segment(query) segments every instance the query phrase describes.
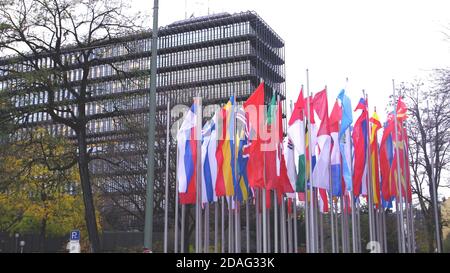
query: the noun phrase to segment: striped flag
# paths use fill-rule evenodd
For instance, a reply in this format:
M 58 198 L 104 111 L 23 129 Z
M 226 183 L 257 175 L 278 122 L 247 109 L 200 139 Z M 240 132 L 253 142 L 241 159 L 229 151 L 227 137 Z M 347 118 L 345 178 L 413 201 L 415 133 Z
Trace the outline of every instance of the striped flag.
M 202 180 L 203 184 L 202 189 L 202 203 L 211 202 L 217 202 L 217 197 L 215 193 L 215 189 L 217 176 L 217 161 L 215 156 L 217 149 L 217 132 L 216 128 L 218 113 L 216 113 L 212 119 L 206 123 L 202 131 L 202 161 L 203 171 Z
M 219 120 L 219 124 L 221 124 L 221 132 L 218 147 L 216 152 L 216 156 L 218 168 L 218 172 L 216 186 L 216 194 L 218 197 L 223 196 L 234 196 L 234 186 L 236 182 L 235 165 L 235 153 L 234 125 L 235 120 L 234 105 L 234 97 L 231 97 L 227 104 L 220 110 Z
M 180 204 L 195 204 L 196 200 L 196 171 L 197 149 L 197 142 L 195 136 L 195 129 L 197 122 L 197 118 L 196 109 L 197 107 L 194 103 L 187 113 L 177 135 L 177 147 L 178 151 L 177 158 L 177 168 L 178 190 L 180 194 Z

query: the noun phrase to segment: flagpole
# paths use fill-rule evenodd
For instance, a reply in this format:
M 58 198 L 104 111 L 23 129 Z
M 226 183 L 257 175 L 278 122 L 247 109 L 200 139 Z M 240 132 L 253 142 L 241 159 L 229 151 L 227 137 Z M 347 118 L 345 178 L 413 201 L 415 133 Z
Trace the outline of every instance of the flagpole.
M 430 158 L 431 172 L 431 182 L 433 194 L 432 196 L 433 198 L 432 202 L 433 202 L 434 217 L 435 223 L 436 243 L 437 253 L 441 253 L 442 251 L 441 243 L 439 218 L 438 207 L 438 193 L 436 183 L 436 178 L 434 164 L 434 160 L 435 156 L 433 156 L 433 146 L 431 141 L 430 144 L 430 154 L 431 160 Z M 431 128 L 431 121 L 429 103 L 427 99 L 427 112 L 428 120 L 430 124 L 429 125 Z
M 235 228 L 234 232 L 235 238 L 235 253 L 240 253 L 239 244 L 239 225 L 238 221 L 239 215 L 239 207 L 240 205 L 238 199 L 237 201 L 237 197 L 235 197 L 236 201 L 235 202 Z
M 204 253 L 209 253 L 209 234 L 210 230 L 209 227 L 209 216 L 210 212 L 209 208 L 209 204 L 207 201 L 205 204 L 205 213 L 204 218 L 205 216 L 204 229 Z
M 158 18 L 159 2 L 158 0 L 154 0 L 153 11 L 153 23 L 151 45 L 151 67 L 149 100 L 148 129 L 148 134 L 147 147 L 148 151 L 147 156 L 147 165 L 146 194 L 144 226 L 144 252 L 153 252 L 153 231 L 154 191 L 154 182 L 155 144 L 154 146 L 155 140 L 156 92 L 156 83 L 157 77 L 156 73 L 157 67 L 157 52 L 158 30 Z
M 262 191 L 262 233 L 263 239 L 262 237 L 263 243 L 263 253 L 267 253 L 267 246 L 268 248 L 267 239 L 267 217 L 266 212 L 267 214 L 266 207 L 266 188 L 263 188 Z M 264 155 L 264 180 L 266 181 L 265 157 Z
M 401 170 L 400 168 L 398 142 L 398 130 L 397 125 L 398 127 L 397 114 L 397 101 L 395 91 L 395 83 L 394 79 L 392 80 L 393 86 L 394 109 L 394 113 L 395 135 L 395 147 L 397 163 L 397 193 L 399 200 L 398 200 L 400 212 L 400 227 L 401 249 L 401 253 L 405 253 L 405 240 L 404 227 L 403 204 L 403 196 L 402 192 L 400 172 Z
M 225 253 L 225 199 L 222 195 L 221 200 L 221 253 Z
M 403 127 L 403 123 L 402 121 L 399 125 L 402 132 L 401 131 L 402 138 L 400 144 L 403 149 L 402 155 L 403 161 L 403 165 L 402 176 L 404 177 L 405 181 L 405 194 L 406 196 L 404 198 L 405 202 L 406 222 L 406 237 L 408 242 L 407 243 L 407 251 L 408 253 L 412 253 L 412 243 L 411 228 L 410 224 L 411 220 L 411 216 L 409 210 L 408 198 L 408 194 L 407 187 L 408 189 L 407 180 L 408 180 L 407 173 L 407 167 L 409 168 L 409 165 L 407 166 L 407 160 L 406 147 L 406 143 L 404 139 L 407 136 L 403 134 L 404 125 Z M 399 92 L 398 96 L 401 97 L 401 93 Z M 402 186 L 401 190 L 402 188 L 403 190 L 403 184 Z
M 415 238 L 414 219 L 414 215 L 413 210 L 414 208 L 411 199 L 411 203 L 407 206 L 409 206 L 410 222 L 410 228 L 412 239 L 411 237 L 412 248 L 411 252 L 414 253 L 416 253 L 416 243 Z M 408 147 L 405 142 L 405 156 L 408 156 L 409 154 L 409 147 Z M 411 187 L 411 183 L 410 182 L 409 187 Z M 409 165 L 406 166 L 409 168 Z M 411 179 L 410 177 L 407 178 Z M 406 135 L 405 137 L 407 137 Z M 428 101 L 427 102 L 428 104 Z M 406 160 L 405 161 L 406 163 Z M 406 167 L 405 168 L 406 170 Z
M 201 133 L 202 129 L 202 101 L 201 97 L 195 97 L 196 106 L 197 110 L 196 139 L 197 145 L 196 150 L 197 148 L 196 169 L 196 253 L 202 253 L 201 241 L 202 217 L 201 205 L 202 207 L 202 178 L 201 174 L 202 170 L 201 165 L 201 141 L 202 137 Z
M 248 191 L 248 196 L 246 202 L 246 252 L 249 253 L 250 253 L 250 228 L 249 213 L 250 215 L 249 206 L 249 200 L 250 200 L 249 196 L 249 192 Z M 250 189 L 248 188 L 247 190 L 249 191 Z
M 293 233 L 294 239 L 293 237 L 294 242 L 293 249 L 294 253 L 297 253 L 298 249 L 298 242 L 297 225 L 297 192 L 294 192 L 295 196 L 293 202 L 293 223 L 294 235 Z
M 287 217 L 287 228 L 288 232 L 287 236 L 288 244 L 288 253 L 292 253 L 293 251 L 293 247 L 292 224 L 292 219 L 291 215 L 289 211 L 289 207 L 288 206 Z M 289 200 L 286 201 L 289 202 Z
M 274 190 L 274 196 L 275 200 L 274 209 L 274 253 L 278 253 L 278 204 L 276 200 L 276 190 Z
M 297 248 L 298 250 L 297 244 L 298 240 L 297 242 L 297 206 L 296 207 L 297 201 L 297 192 L 295 188 L 294 189 L 294 196 L 293 203 L 294 201 L 293 214 L 293 223 L 294 235 L 293 233 L 294 239 L 294 244 L 293 249 L 294 247 L 294 253 L 297 253 Z M 293 103 L 291 99 L 290 102 L 290 110 L 292 116 L 293 108 Z M 302 88 L 303 90 L 303 85 Z M 295 155 L 295 153 L 293 154 Z M 295 158 L 295 156 L 293 157 Z
M 179 186 L 178 179 L 177 177 L 175 180 L 176 181 L 175 192 L 175 223 L 174 228 L 175 226 L 174 243 L 174 253 L 178 253 L 178 248 L 179 244 L 178 239 L 179 225 L 178 221 L 179 213 L 179 200 L 178 196 L 179 196 L 178 190 Z M 176 175 L 178 172 L 178 149 L 176 149 Z M 179 128 L 179 124 L 177 120 L 177 127 L 175 128 Z
M 332 246 L 332 253 L 336 253 L 336 241 L 335 234 L 334 215 L 333 198 L 331 172 L 331 171 L 330 169 L 328 178 L 329 180 L 329 199 L 330 213 L 329 211 L 331 228 Z M 329 162 L 331 162 L 331 154 L 329 154 Z M 325 86 L 325 91 L 327 95 L 327 86 Z M 325 114 L 328 115 L 328 113 Z
M 228 210 L 228 253 L 232 253 L 233 252 L 232 247 L 232 227 L 232 202 L 231 204 L 232 200 L 231 197 L 227 196 Z
M 168 237 L 168 209 L 169 197 L 168 199 L 169 191 L 169 174 L 168 176 L 169 170 L 169 152 L 170 140 L 169 136 L 170 124 L 170 98 L 167 98 L 167 102 L 166 131 L 166 158 L 165 179 L 165 210 L 164 231 L 164 253 L 167 253 Z
M 256 226 L 255 224 L 256 230 L 256 251 L 257 253 L 261 253 L 261 244 L 260 237 L 261 239 L 260 220 L 259 208 L 260 196 L 260 190 L 261 189 L 257 188 L 255 190 L 255 214 Z
M 366 157 L 366 161 L 367 175 L 366 180 L 368 199 L 368 203 L 369 225 L 369 237 L 372 242 L 376 241 L 375 229 L 375 225 L 373 211 L 373 201 L 372 178 L 371 162 L 370 139 L 370 133 L 371 135 L 370 125 L 368 100 L 368 96 L 363 88 L 363 95 L 365 100 L 367 112 L 367 120 L 366 124 L 367 128 L 367 135 L 366 142 L 367 140 Z
M 181 221 L 181 247 L 180 252 L 183 253 L 185 252 L 185 242 L 184 238 L 185 234 L 185 213 L 186 205 L 184 204 L 182 204 Z
M 271 217 L 270 206 L 267 212 L 267 240 L 268 248 L 267 253 L 272 253 L 271 242 L 271 224 L 270 226 L 271 221 L 270 219 Z M 271 198 L 270 193 L 269 191 L 269 198 Z
M 310 176 L 309 174 L 310 194 L 310 203 L 311 201 L 310 210 L 310 251 L 313 253 L 317 252 L 316 251 L 315 245 L 314 220 L 314 214 L 313 203 L 314 205 L 313 198 L 313 189 L 312 184 L 313 186 L 312 171 L 312 159 L 311 161 L 312 156 L 311 139 L 310 108 L 310 101 L 309 78 L 309 71 L 310 70 L 306 69 L 307 85 L 307 109 L 308 127 L 308 131 L 309 137 L 308 135 L 309 142 L 310 142 L 308 146 L 309 152 L 309 160 L 310 164 L 309 169 Z M 305 189 L 307 188 L 307 184 L 305 184 Z M 307 193 L 306 189 L 304 193 Z
M 215 220 L 214 225 L 214 252 L 217 253 L 218 253 L 219 249 L 218 248 L 218 232 L 219 226 L 218 228 L 219 220 L 219 200 L 217 200 L 214 205 L 214 210 L 215 208 L 214 215 Z

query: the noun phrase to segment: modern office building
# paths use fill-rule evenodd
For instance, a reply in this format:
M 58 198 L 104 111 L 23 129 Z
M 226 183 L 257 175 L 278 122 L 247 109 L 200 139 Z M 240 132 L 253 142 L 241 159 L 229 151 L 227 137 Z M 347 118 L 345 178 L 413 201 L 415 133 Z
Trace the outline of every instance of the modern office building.
M 225 103 L 234 94 L 239 102 L 246 100 L 260 82 L 264 79 L 267 102 L 274 91 L 279 93 L 284 101 L 285 94 L 284 42 L 269 25 L 254 12 L 243 12 L 235 14 L 224 13 L 182 20 L 160 28 L 158 48 L 156 135 L 155 206 L 155 229 L 162 227 L 164 198 L 167 102 L 173 105 L 192 105 L 194 96 L 202 96 L 204 105 Z M 97 59 L 89 74 L 89 102 L 86 106 L 86 114 L 95 118 L 88 123 L 89 145 L 93 153 L 108 160 L 94 160 L 90 163 L 91 175 L 96 185 L 95 189 L 102 197 L 101 210 L 105 221 L 104 228 L 126 230 L 143 228 L 147 144 L 148 102 L 150 75 L 151 31 L 112 39 L 101 43 L 93 51 L 92 57 Z M 35 112 L 22 119 L 23 131 L 38 126 L 44 126 L 54 134 L 74 138 L 74 132 L 62 124 L 55 124 L 45 112 Z M 16 96 L 14 102 L 17 108 L 44 107 L 49 95 L 44 91 L 38 92 L 22 93 Z M 66 90 L 61 90 L 54 98 L 63 106 L 70 107 L 75 98 Z M 175 182 L 175 143 L 172 142 L 169 181 L 173 190 Z M 16 76 L 4 72 L 0 77 L 0 90 L 6 90 L 10 82 L 15 80 Z M 76 66 L 66 73 L 75 86 L 82 75 L 82 69 Z M 67 48 L 66 61 L 70 63 L 76 58 L 77 48 Z M 0 68 L 13 65 L 11 57 L 0 60 Z M 42 66 L 52 67 L 50 58 L 44 56 L 39 62 Z M 174 195 L 172 190 L 169 206 L 173 212 Z M 171 125 L 181 117 L 173 116 L 170 120 Z

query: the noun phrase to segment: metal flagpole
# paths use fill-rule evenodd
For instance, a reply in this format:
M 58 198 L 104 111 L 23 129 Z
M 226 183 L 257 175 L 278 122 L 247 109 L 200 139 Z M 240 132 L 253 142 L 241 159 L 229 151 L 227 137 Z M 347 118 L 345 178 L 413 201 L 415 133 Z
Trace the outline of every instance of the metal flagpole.
M 202 230 L 202 207 L 202 183 L 201 152 L 201 141 L 202 137 L 201 133 L 202 129 L 202 101 L 201 97 L 195 97 L 195 101 L 197 113 L 196 118 L 197 118 L 196 133 L 197 150 L 196 167 L 196 253 L 202 253 L 201 235 L 202 236 L 201 228 Z
M 214 226 L 214 252 L 217 253 L 219 252 L 218 245 L 218 241 L 219 217 L 219 200 L 217 200 L 214 205 L 215 210 L 214 213 L 214 219 L 215 217 Z
M 236 201 L 235 202 L 235 222 L 235 228 L 234 232 L 235 238 L 235 253 L 240 253 L 239 244 L 240 239 L 239 234 L 239 229 L 240 229 L 238 220 L 239 216 L 239 212 L 240 204 L 236 197 L 235 196 Z
M 271 242 L 271 224 L 270 226 L 271 220 L 271 218 L 270 207 L 267 212 L 267 239 L 268 249 L 268 253 L 272 253 Z M 269 193 L 269 199 L 270 197 L 270 191 Z
M 357 245 L 358 253 L 362 252 L 361 251 L 361 236 L 360 215 L 360 202 L 359 197 L 357 198 L 356 209 L 357 227 L 356 229 L 357 233 Z
M 329 178 L 328 176 L 329 182 L 329 192 L 328 190 L 329 196 L 330 201 L 329 199 L 330 213 L 329 211 L 331 228 L 332 250 L 332 253 L 336 253 L 336 244 L 335 233 L 334 216 L 333 199 L 331 175 L 331 171 L 329 171 Z M 326 85 L 325 87 L 326 95 L 328 91 Z M 331 156 L 331 154 L 330 153 L 329 156 L 329 160 Z
M 340 200 L 341 222 L 341 233 L 342 249 L 342 253 L 348 253 L 346 238 L 346 214 L 346 209 L 344 206 L 344 201 L 345 191 L 342 191 L 342 193 L 339 202 Z
M 438 193 L 436 183 L 437 183 L 435 171 L 434 166 L 434 162 L 433 162 L 435 157 L 433 154 L 434 149 L 433 148 L 432 142 L 430 142 L 430 153 L 431 161 L 430 159 L 431 171 L 431 177 L 432 181 L 431 182 L 433 194 L 432 198 L 434 213 L 435 226 L 436 240 L 436 248 L 438 253 L 441 253 L 442 251 L 440 232 L 439 228 L 440 228 L 439 220 L 438 207 Z M 428 99 L 427 102 L 427 109 L 428 119 L 430 123 L 431 123 L 431 119 L 430 115 Z M 431 128 L 431 124 L 429 124 Z
M 335 227 L 334 228 L 335 232 L 336 252 L 339 253 L 339 217 L 338 206 L 337 201 L 336 203 L 334 198 L 332 204 L 333 204 L 334 216 L 335 219 L 334 220 Z
M 228 205 L 228 253 L 232 253 L 233 252 L 232 247 L 232 227 L 233 229 L 232 222 L 232 218 L 233 220 L 232 213 L 232 201 L 231 197 L 226 197 L 228 202 L 227 201 Z
M 319 218 L 321 213 L 319 208 L 318 205 L 318 188 L 313 188 L 314 198 L 313 202 L 315 213 L 315 223 L 314 221 L 315 229 L 315 235 L 316 233 L 315 240 L 315 249 L 318 251 L 316 252 L 320 252 L 320 243 L 319 239 L 320 233 L 320 220 Z
M 293 239 L 294 240 L 293 249 L 294 253 L 297 253 L 298 247 L 298 242 L 297 225 L 297 194 L 295 191 L 295 196 L 293 202 L 293 230 L 294 228 Z
M 309 78 L 309 71 L 310 70 L 306 69 L 307 85 L 307 103 L 308 135 L 309 143 L 308 147 L 309 151 L 309 160 L 310 164 L 308 172 L 309 170 L 310 198 L 310 220 L 309 218 L 310 226 L 310 250 L 313 254 L 314 253 L 316 252 L 315 241 L 314 214 L 313 189 L 312 184 L 313 186 L 312 171 L 312 159 L 311 161 L 312 156 L 311 139 L 310 108 L 310 101 Z M 307 188 L 307 186 L 305 183 L 305 188 Z M 307 193 L 306 189 L 305 191 L 305 195 Z
M 246 252 L 249 253 L 250 253 L 250 228 L 249 213 L 250 215 L 249 206 L 249 196 L 246 201 Z
M 274 196 L 275 200 L 274 207 L 274 253 L 278 253 L 278 204 L 276 200 L 276 190 L 274 190 Z
M 170 98 L 167 98 L 166 129 L 166 158 L 165 179 L 165 211 L 164 232 L 164 253 L 167 253 L 168 235 L 168 218 L 169 188 L 169 156 L 169 152 L 170 140 L 169 136 L 170 124 Z
M 324 253 L 324 234 L 323 223 L 324 225 L 323 217 L 324 213 L 320 212 L 319 213 L 319 222 L 320 238 L 319 243 L 320 241 L 320 253 Z
M 151 49 L 151 71 L 150 82 L 149 105 L 149 117 L 148 140 L 147 144 L 148 148 L 147 161 L 147 172 L 146 195 L 144 231 L 144 252 L 152 252 L 153 244 L 153 206 L 154 170 L 155 154 L 154 150 L 155 142 L 156 99 L 156 81 L 157 59 L 158 24 L 158 10 L 159 2 L 158 0 L 154 0 L 153 15 L 153 23 Z
M 221 253 L 225 253 L 225 199 L 222 195 L 221 200 Z
M 280 239 L 281 253 L 286 253 L 286 243 L 285 234 L 286 230 L 285 227 L 286 220 L 285 215 L 285 210 L 284 201 L 283 199 L 281 203 L 280 214 Z
M 352 230 L 352 247 L 353 253 L 358 253 L 357 238 L 357 224 L 356 209 L 355 202 L 356 202 L 353 189 L 353 185 L 350 191 L 351 214 Z M 351 141 L 349 130 L 345 130 L 347 131 L 343 133 L 347 143 Z M 354 170 L 353 164 L 350 164 L 351 170 L 353 174 Z M 351 155 L 351 161 L 353 161 L 353 157 Z
M 181 247 L 180 252 L 183 253 L 185 252 L 185 242 L 184 238 L 185 234 L 185 213 L 186 205 L 184 204 L 182 204 L 181 221 Z
M 403 198 L 400 173 L 401 169 L 400 168 L 400 162 L 398 145 L 399 145 L 398 138 L 398 134 L 397 107 L 397 101 L 395 91 L 395 82 L 396 81 L 392 80 L 393 86 L 394 109 L 395 139 L 395 147 L 397 163 L 397 170 L 398 168 L 397 177 L 397 188 L 400 213 L 400 227 L 401 249 L 401 253 L 405 253 L 405 241 L 404 226 L 403 203 Z
M 367 173 L 366 180 L 368 199 L 368 205 L 369 225 L 369 237 L 370 241 L 376 241 L 375 228 L 374 218 L 373 211 L 373 200 L 372 177 L 371 162 L 370 139 L 370 134 L 371 134 L 369 118 L 369 114 L 368 97 L 363 88 L 363 95 L 366 103 L 367 115 L 367 120 L 366 124 L 367 128 L 367 135 L 366 142 L 367 140 L 366 155 L 366 163 Z
M 259 206 L 260 198 L 260 190 L 261 189 L 257 188 L 255 190 L 255 214 L 256 226 L 255 224 L 256 230 L 256 251 L 257 253 L 261 253 L 261 244 L 260 237 L 261 239 L 260 222 Z
M 179 200 L 178 195 L 179 197 L 178 190 L 179 185 L 178 182 L 178 178 L 176 178 L 175 195 L 175 223 L 174 246 L 174 253 L 178 253 L 178 248 L 179 244 L 178 239 L 179 225 L 178 221 L 179 213 Z M 176 149 L 176 158 L 177 162 L 176 167 L 176 173 L 178 173 L 178 149 Z M 179 128 L 179 124 L 177 120 L 177 129 Z
M 266 190 L 264 187 L 262 190 L 262 236 L 263 236 L 262 240 L 263 246 L 263 253 L 268 253 L 267 234 L 267 218 L 266 199 Z M 264 178 L 265 176 L 265 166 L 264 168 Z M 264 158 L 264 167 L 265 165 L 265 156 Z
M 294 249 L 294 253 L 297 253 L 297 205 L 296 207 L 297 201 L 297 194 L 296 189 L 294 189 L 294 193 L 293 204 L 294 202 L 293 209 L 293 227 L 294 231 L 293 236 L 294 243 L 293 247 Z M 290 110 L 292 116 L 293 108 L 293 103 L 291 99 L 290 102 Z
M 293 243 L 292 238 L 292 218 L 288 209 L 287 214 L 287 228 L 288 232 L 287 236 L 288 244 L 288 253 L 292 253 L 293 252 L 293 248 L 292 243 Z
M 204 253 L 209 253 L 209 231 L 210 233 L 209 226 L 209 204 L 207 201 L 205 204 L 205 213 L 204 218 L 205 216 L 204 229 Z

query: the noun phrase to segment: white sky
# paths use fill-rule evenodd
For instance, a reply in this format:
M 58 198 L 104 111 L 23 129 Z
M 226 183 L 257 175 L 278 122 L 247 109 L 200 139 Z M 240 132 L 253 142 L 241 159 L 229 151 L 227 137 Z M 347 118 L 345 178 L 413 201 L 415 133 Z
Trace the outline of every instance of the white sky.
M 392 92 L 392 78 L 398 83 L 428 77 L 431 69 L 435 68 L 450 67 L 450 41 L 446 41 L 442 32 L 450 27 L 450 1 L 382 0 L 375 1 L 351 0 L 314 0 L 306 1 L 276 0 L 160 0 L 159 25 L 163 26 L 185 18 L 185 14 L 198 16 L 207 15 L 209 9 L 210 13 L 228 12 L 232 13 L 250 10 L 256 11 L 284 40 L 286 45 L 286 83 L 288 100 L 296 100 L 301 84 L 306 85 L 306 67 L 310 72 L 310 92 L 318 92 L 327 84 L 329 92 L 329 112 L 338 92 L 345 87 L 345 78 L 349 77 L 348 90 L 354 107 L 364 88 L 369 95 L 370 111 L 376 106 L 381 119 L 385 119 L 385 110 L 388 97 Z M 153 0 L 132 0 L 132 7 L 152 14 Z

